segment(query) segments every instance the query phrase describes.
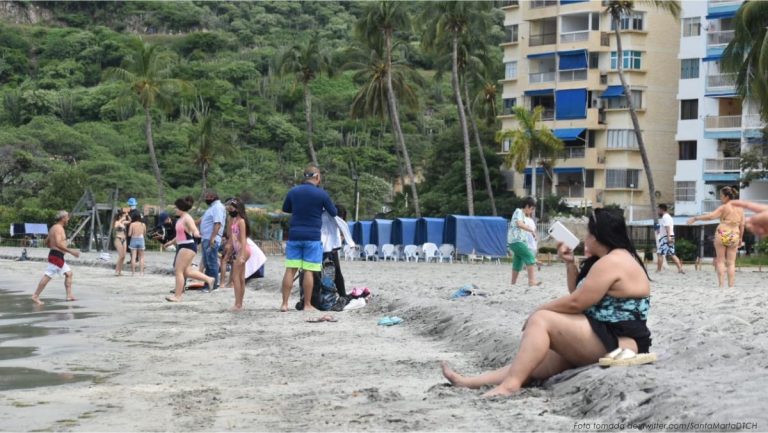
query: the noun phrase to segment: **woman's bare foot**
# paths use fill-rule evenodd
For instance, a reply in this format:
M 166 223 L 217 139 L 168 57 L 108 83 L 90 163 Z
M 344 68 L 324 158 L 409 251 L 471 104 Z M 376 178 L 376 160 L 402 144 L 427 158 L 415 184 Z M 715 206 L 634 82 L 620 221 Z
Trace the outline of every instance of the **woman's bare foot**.
M 230 312 L 241 312 L 243 310 L 242 306 L 234 306 L 229 309 Z
M 44 305 L 44 302 L 41 301 L 38 296 L 33 295 L 31 298 L 33 302 L 37 305 Z
M 280 308 L 280 312 L 288 312 L 288 305 L 286 304 L 282 304 Z
M 447 380 L 454 386 L 461 387 L 466 387 L 463 383 L 463 376 L 452 370 L 446 361 L 442 361 L 441 364 L 442 373 Z
M 175 295 L 173 296 L 167 296 L 166 295 L 165 300 L 169 302 L 176 303 L 181 302 L 182 299 L 175 296 Z
M 66 298 L 66 301 L 76 301 L 76 298 L 72 296 L 70 296 Z
M 504 397 L 508 397 L 512 395 L 520 389 L 513 389 L 502 386 L 504 385 L 499 385 L 482 395 L 483 398 Z
M 313 312 L 318 311 L 317 309 L 310 305 L 305 304 L 303 310 L 303 311 L 308 312 Z

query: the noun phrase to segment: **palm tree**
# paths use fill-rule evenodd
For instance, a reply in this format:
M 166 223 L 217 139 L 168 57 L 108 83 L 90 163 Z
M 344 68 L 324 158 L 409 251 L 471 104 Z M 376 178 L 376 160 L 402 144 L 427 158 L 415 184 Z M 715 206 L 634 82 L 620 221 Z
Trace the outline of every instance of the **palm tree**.
M 634 12 L 636 3 L 641 1 L 629 0 L 608 0 L 605 11 L 610 16 L 613 24 L 617 51 L 617 72 L 623 88 L 638 145 L 647 179 L 648 185 L 652 217 L 654 221 L 654 225 L 658 224 L 658 217 L 656 211 L 656 191 L 647 152 L 640 128 L 639 122 L 631 96 L 631 91 L 626 81 L 623 70 L 623 54 L 620 24 L 622 17 L 629 16 Z M 647 3 L 659 9 L 667 11 L 675 18 L 679 16 L 681 8 L 678 0 L 646 0 L 641 3 Z
M 191 125 L 188 135 L 188 146 L 194 153 L 194 163 L 201 168 L 201 185 L 202 189 L 201 194 L 204 194 L 208 187 L 207 181 L 210 168 L 213 164 L 217 156 L 224 154 L 230 154 L 237 150 L 231 141 L 224 140 L 219 119 L 210 112 L 209 105 L 200 98 L 197 103 L 193 108 L 195 123 Z
M 510 150 L 506 158 L 506 164 L 521 174 L 528 165 L 532 165 L 532 186 L 531 196 L 536 197 L 536 172 L 539 165 L 546 169 L 554 166 L 555 161 L 564 152 L 564 143 L 558 139 L 548 127 L 540 125 L 543 108 L 539 105 L 531 112 L 522 107 L 514 107 L 514 115 L 517 121 L 517 129 L 509 129 L 498 131 L 496 137 L 497 142 L 510 141 Z
M 170 109 L 175 96 L 182 90 L 188 90 L 191 86 L 183 80 L 171 78 L 175 58 L 170 52 L 162 51 L 156 46 L 138 41 L 132 53 L 126 58 L 122 67 L 112 67 L 104 70 L 104 78 L 110 80 L 118 80 L 127 83 L 131 94 L 138 98 L 145 113 L 145 132 L 149 154 L 158 189 L 158 200 L 161 207 L 165 206 L 164 186 L 160 169 L 157 158 L 153 140 L 151 111 L 153 107 L 158 106 L 163 109 Z
M 315 34 L 308 42 L 294 45 L 284 52 L 278 61 L 277 69 L 283 74 L 295 74 L 296 80 L 302 84 L 304 98 L 305 116 L 307 127 L 307 139 L 310 156 L 313 164 L 318 165 L 316 152 L 313 143 L 312 98 L 309 83 L 322 73 L 332 75 L 332 61 L 329 51 L 320 47 L 320 39 Z
M 451 81 L 458 112 L 461 127 L 464 146 L 465 164 L 465 177 L 468 211 L 469 215 L 474 215 L 474 196 L 472 183 L 471 160 L 471 153 L 468 128 L 465 109 L 459 82 L 459 62 L 460 40 L 475 22 L 485 18 L 484 12 L 490 9 L 492 3 L 486 2 L 443 1 L 427 3 L 423 10 L 422 21 L 425 25 L 422 43 L 426 48 L 439 52 L 447 47 L 445 42 L 450 40 L 450 50 L 452 58 Z
M 412 165 L 400 124 L 396 94 L 393 84 L 393 70 L 392 53 L 394 33 L 397 30 L 401 31 L 410 29 L 410 18 L 402 3 L 394 1 L 382 1 L 368 5 L 363 16 L 355 25 L 355 30 L 359 37 L 372 48 L 383 47 L 383 79 L 386 85 L 387 108 L 395 137 L 399 144 L 402 153 L 410 183 L 411 190 L 413 197 L 414 208 L 417 216 L 421 215 L 420 205 Z

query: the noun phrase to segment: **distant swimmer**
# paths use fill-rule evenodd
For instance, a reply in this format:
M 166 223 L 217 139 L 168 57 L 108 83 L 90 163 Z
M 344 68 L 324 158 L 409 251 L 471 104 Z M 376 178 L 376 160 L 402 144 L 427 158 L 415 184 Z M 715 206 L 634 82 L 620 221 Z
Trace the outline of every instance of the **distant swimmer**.
M 46 286 L 54 276 L 63 274 L 65 277 L 66 301 L 72 301 L 76 300 L 72 293 L 72 280 L 73 274 L 70 268 L 65 262 L 64 257 L 66 252 L 77 258 L 81 252 L 67 248 L 67 242 L 64 227 L 68 224 L 70 217 L 67 211 L 61 210 L 56 215 L 56 222 L 50 229 L 47 240 L 47 245 L 50 249 L 48 257 L 48 265 L 44 275 L 38 285 L 37 289 L 32 297 L 33 302 L 39 305 L 43 305 L 43 302 L 39 298 Z

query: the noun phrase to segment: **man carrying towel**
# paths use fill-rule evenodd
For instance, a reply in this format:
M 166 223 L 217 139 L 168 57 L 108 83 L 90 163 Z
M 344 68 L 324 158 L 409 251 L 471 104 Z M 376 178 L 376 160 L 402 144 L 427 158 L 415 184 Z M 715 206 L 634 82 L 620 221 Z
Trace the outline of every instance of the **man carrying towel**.
M 283 212 L 292 213 L 289 225 L 289 239 L 286 244 L 286 269 L 282 283 L 282 300 L 281 311 L 288 312 L 288 304 L 291 290 L 296 272 L 300 269 L 304 269 L 304 280 L 300 283 L 304 291 L 304 311 L 314 310 L 311 303 L 314 280 L 312 273 L 321 271 L 323 251 L 321 240 L 322 214 L 325 209 L 331 217 L 337 216 L 337 210 L 329 196 L 319 185 L 321 180 L 320 171 L 315 165 L 308 165 L 304 172 L 304 183 L 293 188 L 288 192 L 283 205 Z
M 33 302 L 39 305 L 43 305 L 43 302 L 39 299 L 40 295 L 53 276 L 64 274 L 65 278 L 66 301 L 74 301 L 75 299 L 72 293 L 72 271 L 65 262 L 63 254 L 68 253 L 77 258 L 81 252 L 67 248 L 67 242 L 64 228 L 68 223 L 70 218 L 67 211 L 61 210 L 56 215 L 56 222 L 50 229 L 47 240 L 47 244 L 50 249 L 48 259 L 48 265 L 44 275 L 40 281 L 36 291 L 32 297 Z

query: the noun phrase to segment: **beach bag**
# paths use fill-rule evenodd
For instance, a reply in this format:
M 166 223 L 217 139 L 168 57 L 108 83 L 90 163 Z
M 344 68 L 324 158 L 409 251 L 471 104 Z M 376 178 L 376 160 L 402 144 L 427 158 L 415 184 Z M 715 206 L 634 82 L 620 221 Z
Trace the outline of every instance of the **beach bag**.
M 324 260 L 321 272 L 313 272 L 313 289 L 311 305 L 319 310 L 326 311 L 331 310 L 336 303 L 338 296 L 334 281 L 335 281 L 335 266 L 331 260 Z M 299 271 L 299 278 L 300 299 L 296 306 L 296 310 L 303 310 L 304 306 L 304 291 L 301 284 L 304 277 L 304 271 Z

